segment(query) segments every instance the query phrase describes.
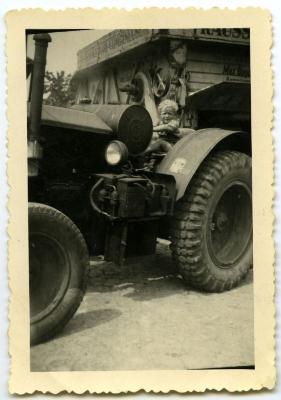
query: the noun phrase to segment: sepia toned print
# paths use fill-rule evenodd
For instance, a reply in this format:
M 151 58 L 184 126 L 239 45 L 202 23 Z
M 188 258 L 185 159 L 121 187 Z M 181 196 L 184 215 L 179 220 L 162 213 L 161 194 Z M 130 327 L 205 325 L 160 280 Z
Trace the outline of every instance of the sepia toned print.
M 24 315 L 25 337 L 22 352 L 25 367 L 14 366 L 11 379 L 21 371 L 27 378 L 24 384 L 17 383 L 16 394 L 36 389 L 55 393 L 63 388 L 69 376 L 71 390 L 112 391 L 134 390 L 134 385 L 105 387 L 102 380 L 110 376 L 130 376 L 137 387 L 152 390 L 198 390 L 224 387 L 232 391 L 269 386 L 266 376 L 274 376 L 273 364 L 262 366 L 270 373 L 263 377 L 257 327 L 263 302 L 262 293 L 272 290 L 273 280 L 259 293 L 261 268 L 256 245 L 260 240 L 272 242 L 270 229 L 262 232 L 257 225 L 259 205 L 264 210 L 268 203 L 258 193 L 256 177 L 260 175 L 256 149 L 264 139 L 263 149 L 271 157 L 270 135 L 268 142 L 257 133 L 259 100 L 255 95 L 259 81 L 254 57 L 259 36 L 252 16 L 256 12 L 264 23 L 265 32 L 269 32 L 267 14 L 256 10 L 245 10 L 249 18 L 242 27 L 235 17 L 238 13 L 226 12 L 230 20 L 218 27 L 204 19 L 179 30 L 171 18 L 171 27 L 143 28 L 133 21 L 138 12 L 132 13 L 129 27 L 121 18 L 119 25 L 69 30 L 63 25 L 55 29 L 25 24 L 26 13 L 9 16 L 14 31 L 16 18 L 22 19 L 26 46 L 22 53 L 26 60 L 26 80 L 21 82 L 26 88 L 27 107 L 23 109 L 27 123 L 26 140 L 22 137 L 26 158 L 25 176 L 20 184 L 25 195 L 23 219 L 27 234 L 24 239 L 27 285 L 21 289 L 28 312 Z M 268 112 L 262 124 L 265 130 L 270 128 L 271 113 L 270 98 L 265 93 L 263 103 Z M 61 389 L 49 385 L 47 372 L 60 376 Z M 205 386 L 187 385 L 183 376 L 203 379 Z M 258 45 L 269 58 L 269 33 L 267 41 Z M 11 349 L 17 333 L 11 316 Z M 218 386 L 219 376 L 230 379 L 231 385 Z M 87 383 L 97 372 L 102 379 L 98 382 Z M 270 82 L 269 60 L 265 59 L 264 66 Z M 35 372 L 43 381 L 32 382 Z M 263 179 L 264 191 L 270 180 Z M 12 298 L 11 315 L 16 306 Z M 20 355 L 13 353 L 12 363 Z M 268 330 L 273 344 L 273 332 Z

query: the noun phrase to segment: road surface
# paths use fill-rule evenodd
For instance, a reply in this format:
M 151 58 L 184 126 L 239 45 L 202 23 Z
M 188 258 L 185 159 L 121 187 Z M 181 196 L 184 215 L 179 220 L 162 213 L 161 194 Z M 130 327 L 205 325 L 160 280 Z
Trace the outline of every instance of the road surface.
M 92 260 L 87 293 L 78 311 L 62 332 L 54 339 L 31 348 L 31 371 L 114 370 L 185 369 L 213 368 L 254 366 L 254 327 L 252 271 L 238 288 L 219 294 L 211 294 L 201 293 L 188 287 L 177 273 L 170 256 L 167 242 L 161 241 L 158 245 L 158 252 L 157 256 L 134 260 L 124 267 L 116 267 L 97 258 Z

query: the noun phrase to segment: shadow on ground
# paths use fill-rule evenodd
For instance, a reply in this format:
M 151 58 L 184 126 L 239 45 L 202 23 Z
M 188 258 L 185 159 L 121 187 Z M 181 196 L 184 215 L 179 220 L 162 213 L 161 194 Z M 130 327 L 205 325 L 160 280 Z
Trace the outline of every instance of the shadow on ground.
M 72 320 L 68 323 L 66 328 L 56 337 L 60 338 L 71 335 L 75 333 L 85 331 L 85 330 L 97 327 L 97 326 L 108 322 L 114 319 L 119 317 L 122 313 L 115 309 L 101 309 L 97 310 L 75 314 Z
M 183 279 L 178 275 L 168 275 L 166 276 L 160 273 L 156 276 L 151 277 L 150 274 L 143 274 L 137 278 L 130 279 L 129 277 L 125 278 L 117 278 L 106 281 L 103 285 L 100 281 L 96 285 L 92 283 L 88 288 L 88 292 L 93 292 L 106 293 L 104 292 L 126 291 L 123 296 L 139 301 L 146 301 L 161 298 L 178 294 L 182 292 L 187 295 L 192 292 L 193 294 L 197 293 L 201 296 L 211 296 L 215 294 L 213 293 L 204 292 L 193 288 L 183 281 Z M 250 272 L 245 279 L 241 282 L 237 288 L 232 289 L 232 291 L 248 285 L 252 284 L 253 280 L 252 272 Z M 130 293 L 125 293 L 129 290 L 130 288 Z
M 158 247 L 158 254 L 148 258 L 141 258 L 130 262 L 123 266 L 117 266 L 111 263 L 104 262 L 95 264 L 95 260 L 91 264 L 91 269 L 88 284 L 88 292 L 106 293 L 119 291 L 122 295 L 137 301 L 146 301 L 178 294 L 182 292 L 188 295 L 190 292 L 199 294 L 205 296 L 210 296 L 212 293 L 203 292 L 195 289 L 188 285 L 181 277 L 170 255 L 169 249 L 167 245 L 162 245 Z M 253 280 L 252 269 L 245 279 L 240 283 L 239 287 L 251 284 Z
M 88 292 L 95 292 L 102 293 L 119 291 L 124 296 L 139 301 L 145 301 L 153 299 L 161 298 L 183 292 L 188 288 L 186 284 L 178 273 L 177 269 L 170 255 L 169 247 L 166 245 L 159 245 L 157 254 L 152 256 L 138 258 L 129 260 L 124 266 L 117 266 L 112 263 L 106 262 L 96 263 L 95 261 L 91 262 L 91 268 L 88 283 Z

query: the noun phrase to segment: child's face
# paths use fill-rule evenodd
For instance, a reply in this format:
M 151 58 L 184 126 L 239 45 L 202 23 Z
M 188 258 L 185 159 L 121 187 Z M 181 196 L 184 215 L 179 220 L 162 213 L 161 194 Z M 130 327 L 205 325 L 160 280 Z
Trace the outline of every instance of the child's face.
M 161 121 L 165 124 L 169 122 L 176 117 L 175 111 L 173 109 L 166 107 L 168 108 L 163 109 L 160 115 Z

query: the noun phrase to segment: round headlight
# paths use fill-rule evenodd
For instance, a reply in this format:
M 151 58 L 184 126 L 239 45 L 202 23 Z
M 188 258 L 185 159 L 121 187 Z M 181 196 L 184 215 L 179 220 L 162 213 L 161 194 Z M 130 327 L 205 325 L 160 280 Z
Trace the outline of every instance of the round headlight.
M 128 150 L 126 145 L 122 142 L 116 140 L 109 143 L 105 151 L 105 158 L 107 163 L 112 166 L 126 162 L 128 158 Z

